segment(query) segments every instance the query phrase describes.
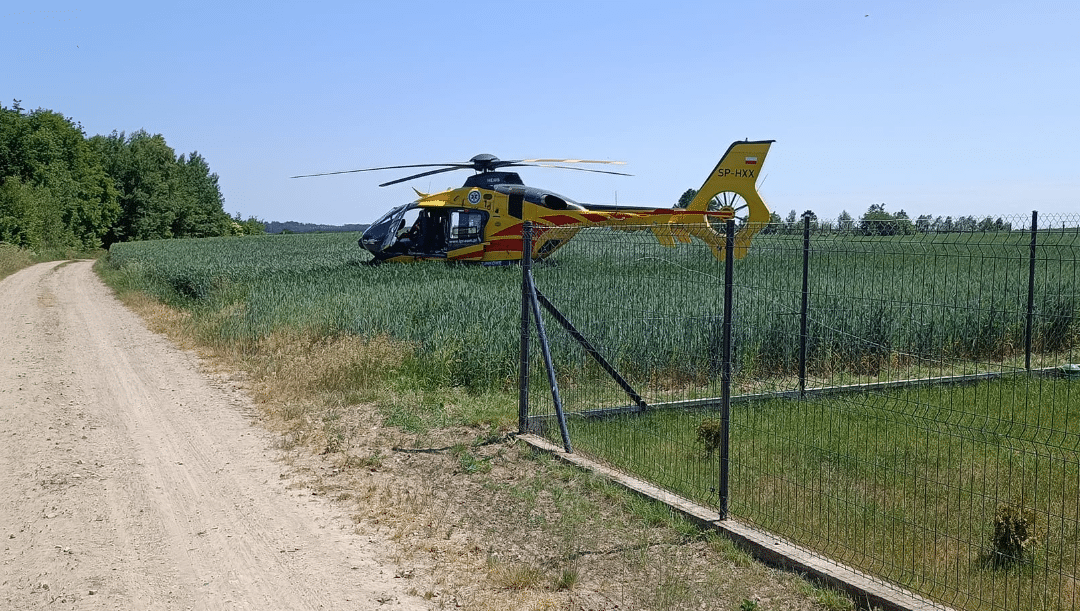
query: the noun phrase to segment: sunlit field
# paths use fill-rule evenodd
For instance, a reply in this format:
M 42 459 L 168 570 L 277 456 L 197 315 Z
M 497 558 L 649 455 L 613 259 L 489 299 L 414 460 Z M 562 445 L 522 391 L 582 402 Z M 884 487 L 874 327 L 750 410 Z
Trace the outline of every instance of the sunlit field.
M 520 269 L 441 264 L 368 266 L 368 254 L 356 246 L 357 234 L 311 234 L 139 242 L 113 245 L 109 260 L 132 284 L 168 302 L 201 314 L 215 312 L 215 332 L 225 341 L 251 341 L 280 328 L 304 329 L 321 334 L 388 335 L 408 343 L 430 364 L 434 382 L 472 388 L 502 388 L 516 377 L 520 328 Z M 904 360 L 917 361 L 932 353 L 937 360 L 987 360 L 1018 354 L 1024 347 L 1026 284 L 1019 279 L 1026 244 L 1024 235 L 989 234 L 981 248 L 997 253 L 991 259 L 978 258 L 969 243 L 959 257 L 949 256 L 970 235 L 903 240 L 902 247 L 923 250 L 919 264 L 888 249 L 889 238 L 850 242 L 811 269 L 813 286 L 807 354 L 811 370 L 827 376 L 839 372 L 871 373 Z M 605 253 L 571 244 L 536 272 L 539 281 L 556 274 L 565 278 L 550 292 L 555 305 L 589 305 L 577 318 L 617 366 L 625 370 L 664 371 L 671 377 L 704 381 L 715 376 L 722 296 L 718 262 L 709 257 L 678 255 L 680 249 L 665 249 L 646 235 L 633 235 L 637 255 L 627 260 L 617 248 Z M 751 255 L 736 263 L 741 282 L 736 297 L 735 361 L 747 376 L 789 375 L 797 370 L 798 332 L 799 263 L 790 250 L 795 238 L 759 235 Z M 1033 345 L 1038 353 L 1058 352 L 1075 344 L 1080 333 L 1080 295 L 1074 269 L 1039 268 Z M 630 294 L 615 279 L 641 278 L 641 289 Z M 1018 253 L 1016 262 L 1001 259 L 1001 245 Z M 566 352 L 556 362 L 571 363 L 575 357 Z
M 1024 376 L 976 383 L 848 393 L 797 401 L 776 398 L 739 402 L 732 410 L 731 515 L 935 599 L 966 609 L 1016 608 L 1017 596 L 1048 609 L 1077 609 L 1080 403 L 1076 380 Z M 521 318 L 521 269 L 433 263 L 372 265 L 353 234 L 311 234 L 143 242 L 113 245 L 107 264 L 123 285 L 147 292 L 185 312 L 209 341 L 254 351 L 270 335 L 385 340 L 404 354 L 387 376 L 406 375 L 420 386 L 499 394 L 508 419 L 515 414 Z M 1027 346 L 1036 368 L 1070 362 L 1080 341 L 1080 300 L 1073 234 L 1040 234 L 1040 257 L 1030 277 L 1030 234 L 1004 232 L 892 237 L 822 236 L 810 255 L 805 347 L 810 386 L 1023 370 Z M 650 235 L 600 233 L 596 239 L 576 239 L 534 270 L 538 286 L 652 404 L 718 396 L 723 264 L 694 247 L 663 248 Z M 748 257 L 735 262 L 734 361 L 736 395 L 792 388 L 800 367 L 801 236 L 759 235 Z M 571 417 L 570 432 L 576 448 L 706 505 L 715 504 L 719 461 L 701 439 L 699 429 L 715 412 L 666 410 L 604 418 Z M 556 373 L 571 413 L 627 405 L 627 398 L 555 323 L 548 321 Z M 1011 504 L 1034 515 L 1035 550 L 1016 566 L 998 566 L 991 543 L 996 512 Z M 534 358 L 533 402 L 545 404 L 546 378 Z

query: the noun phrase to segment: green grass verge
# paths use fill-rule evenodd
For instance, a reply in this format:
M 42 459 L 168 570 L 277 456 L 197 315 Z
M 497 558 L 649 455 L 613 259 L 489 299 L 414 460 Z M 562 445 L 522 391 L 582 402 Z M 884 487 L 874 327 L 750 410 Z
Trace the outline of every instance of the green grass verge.
M 1076 602 L 1077 548 L 1080 543 L 1080 380 L 1027 378 L 801 401 L 769 400 L 733 406 L 730 454 L 730 514 L 821 553 L 964 609 L 1002 609 L 1016 593 L 1046 609 L 1069 609 Z M 717 506 L 720 459 L 706 434 L 717 413 L 669 411 L 598 419 L 571 418 L 569 432 L 576 448 L 703 504 Z M 1004 562 L 995 544 L 995 529 L 1016 527 L 1001 523 L 1001 510 L 1028 514 L 1031 545 L 1017 562 Z
M 95 259 L 104 255 L 105 251 L 99 250 L 86 250 L 66 248 L 46 248 L 39 251 L 32 251 L 9 244 L 0 242 L 0 280 L 20 270 L 35 264 L 43 262 L 76 259 Z

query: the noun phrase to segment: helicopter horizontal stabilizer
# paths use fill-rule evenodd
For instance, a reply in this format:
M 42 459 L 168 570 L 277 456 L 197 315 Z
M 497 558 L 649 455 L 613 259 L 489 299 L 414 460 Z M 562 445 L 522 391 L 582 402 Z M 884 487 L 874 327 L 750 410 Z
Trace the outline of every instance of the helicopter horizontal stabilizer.
M 681 228 L 677 229 L 670 224 L 656 225 L 652 227 L 652 232 L 660 244 L 667 247 L 674 247 L 681 243 L 685 244 L 691 241 L 686 231 Z

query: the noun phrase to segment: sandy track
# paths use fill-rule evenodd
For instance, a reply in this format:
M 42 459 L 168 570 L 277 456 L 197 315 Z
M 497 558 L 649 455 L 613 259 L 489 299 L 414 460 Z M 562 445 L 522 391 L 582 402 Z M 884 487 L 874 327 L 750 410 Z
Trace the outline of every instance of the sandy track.
M 65 264 L 47 263 L 28 268 L 0 282 L 0 609 L 423 609 L 422 599 L 406 594 L 404 581 L 396 578 L 384 543 L 358 534 L 320 498 L 288 487 L 274 458 L 273 439 L 252 424 L 254 412 L 245 395 L 231 385 L 201 373 L 196 356 L 173 347 L 115 300 L 91 270 L 91 261 Z

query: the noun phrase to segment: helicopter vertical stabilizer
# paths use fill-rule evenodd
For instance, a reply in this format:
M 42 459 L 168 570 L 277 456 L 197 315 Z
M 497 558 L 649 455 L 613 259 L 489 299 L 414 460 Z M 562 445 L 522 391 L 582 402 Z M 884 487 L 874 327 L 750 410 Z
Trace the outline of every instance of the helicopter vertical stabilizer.
M 770 213 L 756 189 L 756 183 L 773 140 L 759 141 L 742 141 L 731 144 L 726 152 L 687 207 L 688 211 L 729 213 L 721 215 L 721 219 L 737 217 L 741 223 L 736 235 L 735 258 L 745 257 L 752 238 L 769 222 Z M 722 258 L 723 239 L 710 231 L 694 231 L 693 234 L 709 244 L 718 258 Z M 710 215 L 709 222 L 715 224 L 714 217 Z

